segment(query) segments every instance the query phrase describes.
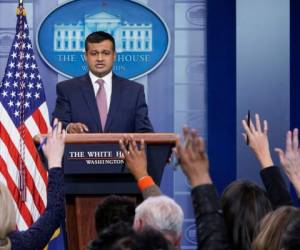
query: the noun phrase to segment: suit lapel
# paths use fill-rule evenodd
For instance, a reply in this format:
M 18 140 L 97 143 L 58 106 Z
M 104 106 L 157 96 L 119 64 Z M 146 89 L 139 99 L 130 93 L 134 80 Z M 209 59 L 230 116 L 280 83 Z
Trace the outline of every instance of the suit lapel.
M 99 131 L 102 131 L 100 124 L 101 124 L 100 121 L 99 113 L 97 105 L 94 91 L 92 83 L 88 74 L 86 74 L 83 78 L 83 80 L 81 86 L 81 90 L 88 109 L 87 109 L 91 116 L 94 120 L 98 127 Z
M 109 110 L 105 127 L 105 132 L 107 131 L 109 132 L 110 125 L 111 125 L 113 118 L 117 113 L 118 108 L 121 102 L 122 87 L 122 83 L 121 82 L 116 75 L 113 74 L 112 79 L 112 89 L 111 100 Z

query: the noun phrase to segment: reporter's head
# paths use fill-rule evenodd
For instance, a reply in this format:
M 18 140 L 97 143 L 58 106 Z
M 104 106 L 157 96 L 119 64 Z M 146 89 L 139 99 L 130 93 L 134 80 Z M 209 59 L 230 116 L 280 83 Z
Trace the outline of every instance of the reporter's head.
M 300 244 L 299 235 L 300 224 L 299 223 L 299 211 L 297 208 L 290 206 L 282 206 L 273 211 L 267 214 L 261 221 L 259 225 L 256 230 L 256 236 L 252 244 L 252 250 L 262 250 L 266 249 L 279 250 L 294 250 L 299 249 Z
M 268 197 L 265 191 L 254 183 L 247 181 L 241 180 L 232 182 L 224 191 L 221 198 L 221 202 L 225 220 L 231 242 L 233 249 L 250 249 L 251 243 L 253 239 L 254 231 L 259 222 L 268 212 L 272 211 L 272 207 Z
M 153 196 L 148 198 L 141 203 L 135 210 L 135 215 L 133 228 L 137 231 L 143 231 L 145 228 L 150 227 L 161 232 L 170 243 L 174 246 L 179 248 L 182 234 L 182 229 L 184 216 L 182 208 L 172 199 L 166 196 L 162 195 L 160 196 Z

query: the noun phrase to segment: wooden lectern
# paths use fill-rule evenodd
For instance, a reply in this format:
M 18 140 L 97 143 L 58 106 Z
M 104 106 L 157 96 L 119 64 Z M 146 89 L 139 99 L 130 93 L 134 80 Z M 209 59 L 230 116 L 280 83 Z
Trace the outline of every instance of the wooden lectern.
M 68 248 L 74 250 L 79 250 L 86 249 L 88 242 L 96 237 L 94 218 L 94 212 L 97 205 L 102 202 L 105 196 L 112 194 L 125 195 L 131 197 L 135 200 L 140 197 L 140 193 L 137 187 L 136 182 L 125 166 L 124 161 L 120 158 L 121 154 L 119 146 L 119 140 L 123 138 L 126 134 L 122 133 L 100 134 L 67 134 L 66 139 L 66 145 L 63 163 L 64 167 L 65 179 L 66 208 L 67 216 L 66 221 L 68 244 Z M 148 172 L 152 177 L 157 185 L 159 185 L 162 177 L 164 167 L 169 160 L 172 150 L 176 142 L 176 135 L 172 133 L 137 133 L 131 134 L 138 143 L 142 139 L 144 139 L 146 147 L 148 168 Z M 38 143 L 43 135 L 35 138 Z

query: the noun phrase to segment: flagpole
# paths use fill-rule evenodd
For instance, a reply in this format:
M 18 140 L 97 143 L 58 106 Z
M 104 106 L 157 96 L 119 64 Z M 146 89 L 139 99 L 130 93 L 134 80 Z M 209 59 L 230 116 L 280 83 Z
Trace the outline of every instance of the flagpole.
M 23 5 L 23 0 L 18 0 L 18 6 L 16 12 L 17 15 L 21 15 L 25 16 L 26 14 L 25 9 Z
M 19 70 L 20 74 L 19 85 L 19 90 L 21 94 L 20 107 L 19 111 L 20 113 L 20 122 L 19 126 L 20 136 L 19 143 L 20 157 L 18 162 L 19 174 L 19 188 L 21 196 L 22 201 L 26 202 L 26 177 L 25 156 L 25 126 L 24 122 L 25 122 L 24 116 L 25 110 L 24 102 L 25 98 L 25 82 L 24 73 L 25 73 L 24 69 L 25 47 L 25 41 L 24 35 L 26 35 L 24 29 L 24 24 L 26 13 L 23 4 L 23 0 L 19 0 L 19 4 L 17 8 L 18 22 L 20 39 L 19 40 L 20 45 L 18 55 L 20 63 Z

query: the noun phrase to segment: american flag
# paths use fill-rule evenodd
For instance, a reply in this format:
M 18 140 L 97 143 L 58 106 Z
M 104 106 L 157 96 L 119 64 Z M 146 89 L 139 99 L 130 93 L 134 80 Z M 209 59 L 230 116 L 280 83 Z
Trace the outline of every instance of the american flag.
M 17 226 L 19 230 L 25 230 L 37 219 L 44 210 L 47 202 L 47 173 L 43 167 L 32 138 L 34 136 L 41 133 L 47 133 L 49 125 L 49 118 L 43 86 L 34 55 L 32 45 L 29 36 L 29 30 L 23 5 L 19 4 L 17 11 L 17 17 L 16 34 L 10 52 L 3 79 L 0 85 L 0 182 L 7 186 L 11 193 L 14 201 L 17 213 Z

